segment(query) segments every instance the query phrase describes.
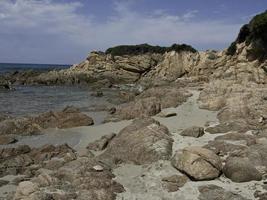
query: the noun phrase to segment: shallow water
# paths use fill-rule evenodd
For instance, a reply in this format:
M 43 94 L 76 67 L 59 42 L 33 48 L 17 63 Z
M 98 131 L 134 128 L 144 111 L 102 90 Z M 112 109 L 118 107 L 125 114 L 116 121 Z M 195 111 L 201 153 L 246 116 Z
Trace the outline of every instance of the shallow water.
M 46 112 L 50 110 L 60 110 L 67 106 L 73 106 L 84 109 L 89 107 L 97 103 L 101 100 L 105 100 L 91 96 L 91 91 L 87 88 L 59 86 L 17 86 L 15 90 L 11 91 L 0 92 L 0 113 L 4 113 L 8 115 L 18 116 L 22 116 L 41 113 Z

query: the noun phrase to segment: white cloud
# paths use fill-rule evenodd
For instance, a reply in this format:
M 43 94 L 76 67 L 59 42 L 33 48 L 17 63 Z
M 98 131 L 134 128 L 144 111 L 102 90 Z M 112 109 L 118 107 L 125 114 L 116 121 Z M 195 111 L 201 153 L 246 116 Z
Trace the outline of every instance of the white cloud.
M 104 49 L 112 45 L 125 44 L 147 43 L 163 45 L 169 45 L 173 43 L 187 43 L 200 48 L 217 48 L 227 44 L 234 39 L 241 24 L 232 24 L 227 22 L 214 20 L 198 20 L 196 17 L 199 11 L 193 10 L 175 15 L 171 15 L 164 11 L 156 11 L 149 15 L 137 12 L 131 9 L 132 0 L 125 3 L 121 1 L 114 3 L 114 10 L 116 14 L 109 17 L 107 21 L 95 23 L 93 16 L 81 14 L 79 9 L 83 6 L 81 2 L 75 1 L 72 3 L 61 3 L 50 0 L 0 0 L 0 61 L 43 62 L 77 62 L 83 57 L 85 57 L 87 52 L 93 49 Z

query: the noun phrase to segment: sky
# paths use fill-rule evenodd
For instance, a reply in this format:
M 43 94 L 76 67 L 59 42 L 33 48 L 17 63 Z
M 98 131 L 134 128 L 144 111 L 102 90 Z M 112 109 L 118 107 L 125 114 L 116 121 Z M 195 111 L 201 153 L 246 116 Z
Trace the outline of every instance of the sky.
M 174 43 L 185 43 L 190 45 L 199 50 L 214 49 L 218 50 L 227 48 L 232 41 L 235 40 L 241 26 L 246 23 L 256 14 L 267 10 L 267 0 L 0 0 L 0 62 L 23 63 L 38 63 L 71 64 L 78 63 L 87 56 L 90 51 L 95 50 L 105 51 L 108 47 L 124 44 L 138 44 L 147 43 L 155 45 L 169 46 Z

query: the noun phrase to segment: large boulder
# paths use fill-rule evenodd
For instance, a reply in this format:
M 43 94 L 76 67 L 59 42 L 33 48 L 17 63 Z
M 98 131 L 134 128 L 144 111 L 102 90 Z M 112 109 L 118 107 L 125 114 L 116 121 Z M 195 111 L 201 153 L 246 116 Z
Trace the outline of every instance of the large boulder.
M 112 164 L 120 163 L 121 162 L 139 164 L 148 164 L 162 159 L 165 160 L 170 158 L 172 153 L 172 145 L 173 141 L 171 137 L 167 128 L 156 121 L 150 118 L 146 119 L 140 119 L 133 121 L 133 123 L 122 130 L 119 133 L 109 144 L 106 150 L 99 158 L 106 160 Z
M 180 133 L 180 135 L 185 136 L 193 137 L 197 138 L 203 136 L 205 134 L 204 129 L 203 127 L 198 127 L 194 126 L 189 128 L 188 128 L 184 130 Z
M 249 160 L 250 159 L 245 158 L 235 157 L 228 157 L 226 161 L 225 165 L 223 169 L 223 173 L 224 173 L 226 177 L 230 178 L 232 181 L 237 182 L 246 182 L 254 180 L 258 181 L 262 179 L 262 175 L 260 173 Z
M 24 182 L 20 182 L 17 188 L 14 199 L 17 200 L 21 199 L 25 199 L 29 198 L 31 194 L 35 192 L 38 188 L 35 184 L 30 181 L 22 181 Z
M 157 114 L 161 111 L 161 106 L 160 102 L 157 98 L 153 97 L 147 97 L 149 98 L 139 99 L 120 106 L 117 108 L 115 114 L 111 116 L 114 118 L 114 117 L 122 120 L 127 119 L 127 120 L 130 119 L 138 118 L 147 117 L 153 116 Z
M 248 147 L 244 145 L 233 144 L 233 143 L 222 140 L 216 140 L 212 141 L 209 141 L 207 145 L 203 146 L 203 147 L 212 151 L 216 154 L 221 156 L 225 156 L 231 154 L 229 153 L 241 152 L 248 149 Z
M 177 151 L 173 157 L 171 162 L 174 167 L 183 173 L 184 173 L 194 180 L 210 180 L 216 178 L 220 175 L 222 167 L 222 163 L 220 157 L 211 151 L 207 149 L 199 147 L 188 147 L 181 150 Z
M 214 185 L 206 185 L 202 186 L 199 186 L 198 191 L 199 189 L 200 194 L 198 198 L 200 200 L 248 200 L 248 199 L 238 194 L 228 191 L 227 191 L 221 187 Z

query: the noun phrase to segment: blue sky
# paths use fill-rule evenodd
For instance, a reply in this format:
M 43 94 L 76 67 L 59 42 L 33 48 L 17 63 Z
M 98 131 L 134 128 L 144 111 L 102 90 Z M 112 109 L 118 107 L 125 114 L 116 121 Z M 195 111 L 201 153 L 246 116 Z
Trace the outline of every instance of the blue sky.
M 187 43 L 200 50 L 213 49 L 222 49 L 227 47 L 235 38 L 241 25 L 248 22 L 252 16 L 267 9 L 267 0 L 162 0 L 0 0 L 0 62 L 41 63 L 65 63 L 70 64 L 77 63 L 86 57 L 91 50 L 104 50 L 111 46 L 122 44 L 132 44 L 149 43 L 155 45 L 170 45 L 173 43 Z

